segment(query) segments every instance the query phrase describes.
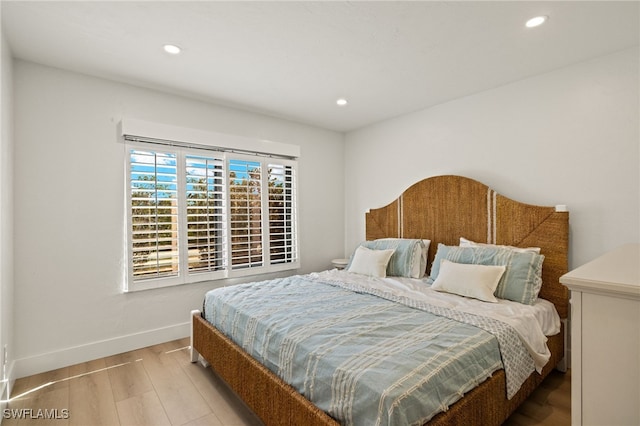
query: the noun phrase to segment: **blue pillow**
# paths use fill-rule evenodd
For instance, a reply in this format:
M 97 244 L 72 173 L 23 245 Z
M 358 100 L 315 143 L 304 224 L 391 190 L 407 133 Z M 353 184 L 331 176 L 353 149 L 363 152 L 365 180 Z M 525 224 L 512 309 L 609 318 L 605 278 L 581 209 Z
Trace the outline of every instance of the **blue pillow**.
M 437 251 L 431 270 L 430 279 L 435 280 L 438 276 L 441 260 L 445 259 L 457 263 L 487 265 L 505 266 L 506 270 L 499 282 L 494 295 L 499 298 L 510 300 L 525 304 L 532 305 L 538 297 L 542 284 L 542 267 L 544 256 L 533 252 L 520 252 L 491 245 L 475 247 L 469 247 L 447 246 L 439 243 Z
M 426 267 L 426 246 L 422 240 L 418 239 L 387 238 L 370 241 L 365 241 L 358 245 L 374 250 L 381 250 L 394 249 L 395 251 L 390 260 L 387 266 L 387 276 L 397 276 L 413 278 L 420 278 L 424 275 Z

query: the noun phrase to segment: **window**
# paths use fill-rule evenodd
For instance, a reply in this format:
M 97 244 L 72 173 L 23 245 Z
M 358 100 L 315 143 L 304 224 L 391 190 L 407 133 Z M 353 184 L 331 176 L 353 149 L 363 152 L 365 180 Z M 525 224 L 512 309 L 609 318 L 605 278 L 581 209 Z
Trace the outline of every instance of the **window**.
M 178 231 L 178 199 L 176 155 L 148 151 L 132 150 L 130 154 L 130 193 L 131 225 L 130 230 L 133 277 L 139 279 L 177 276 L 179 270 Z
M 225 241 L 225 207 L 224 162 L 223 158 L 209 158 L 201 156 L 187 156 L 185 173 L 186 179 L 186 208 L 187 224 L 188 268 L 189 273 L 193 273 L 224 270 L 225 265 L 224 261 L 226 252 Z
M 127 145 L 127 193 L 129 265 L 127 290 L 136 290 L 209 280 L 271 272 L 299 267 L 297 235 L 296 172 L 296 161 L 265 156 L 136 143 Z

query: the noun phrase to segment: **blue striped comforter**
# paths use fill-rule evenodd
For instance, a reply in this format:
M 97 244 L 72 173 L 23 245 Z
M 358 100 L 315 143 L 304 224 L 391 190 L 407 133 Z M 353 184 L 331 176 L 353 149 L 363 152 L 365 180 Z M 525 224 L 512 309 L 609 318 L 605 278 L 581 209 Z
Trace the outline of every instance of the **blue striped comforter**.
M 344 425 L 411 425 L 424 423 L 456 401 L 465 393 L 503 367 L 500 350 L 506 339 L 482 329 L 505 328 L 502 323 L 496 326 L 474 326 L 464 322 L 490 322 L 496 320 L 479 320 L 473 315 L 459 314 L 476 318 L 445 318 L 446 312 L 429 312 L 429 307 L 413 306 L 400 300 L 390 300 L 383 294 L 369 294 L 366 287 L 358 288 L 322 279 L 322 275 L 311 274 L 216 289 L 207 293 L 204 304 L 204 317 L 251 355 L 321 408 Z

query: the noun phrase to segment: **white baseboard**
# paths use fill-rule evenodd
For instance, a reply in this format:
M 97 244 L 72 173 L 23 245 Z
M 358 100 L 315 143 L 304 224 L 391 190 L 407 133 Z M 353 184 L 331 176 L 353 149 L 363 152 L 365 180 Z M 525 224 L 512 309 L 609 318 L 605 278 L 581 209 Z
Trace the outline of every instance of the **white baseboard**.
M 161 343 L 190 336 L 190 321 L 170 326 L 141 332 L 104 340 L 92 342 L 86 344 L 15 360 L 13 374 L 16 379 L 77 364 Z

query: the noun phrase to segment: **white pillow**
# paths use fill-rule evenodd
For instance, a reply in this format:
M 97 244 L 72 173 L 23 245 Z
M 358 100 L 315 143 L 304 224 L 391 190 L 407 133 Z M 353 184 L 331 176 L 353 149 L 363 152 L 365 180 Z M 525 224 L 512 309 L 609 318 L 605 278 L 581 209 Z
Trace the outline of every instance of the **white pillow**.
M 455 263 L 445 259 L 441 261 L 439 273 L 432 285 L 433 290 L 451 293 L 488 302 L 497 303 L 498 301 L 494 293 L 502 276 L 506 269 L 505 266 L 484 265 Z
M 517 252 L 532 252 L 538 254 L 540 254 L 541 249 L 538 247 L 531 247 L 523 248 L 511 246 L 503 245 L 498 245 L 482 243 L 478 243 L 467 239 L 460 236 L 460 240 L 459 247 L 471 247 L 490 246 L 508 249 Z
M 350 272 L 371 276 L 380 277 L 386 277 L 386 271 L 389 261 L 395 250 L 394 249 L 378 250 L 369 249 L 363 246 L 359 246 L 355 251 L 354 255 L 348 270 Z

